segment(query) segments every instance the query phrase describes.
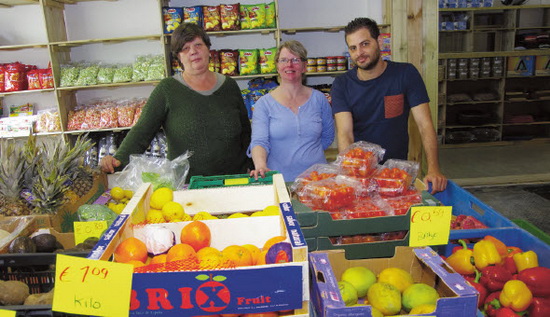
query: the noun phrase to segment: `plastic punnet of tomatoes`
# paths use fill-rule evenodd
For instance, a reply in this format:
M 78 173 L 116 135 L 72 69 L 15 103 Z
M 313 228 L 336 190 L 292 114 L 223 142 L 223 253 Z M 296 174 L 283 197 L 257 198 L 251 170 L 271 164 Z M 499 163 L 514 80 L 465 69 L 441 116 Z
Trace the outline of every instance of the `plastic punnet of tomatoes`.
M 422 198 L 421 194 L 417 190 L 413 188 L 408 188 L 410 189 L 405 190 L 401 195 L 392 197 L 382 197 L 389 205 L 393 210 L 395 215 L 403 215 L 407 213 L 411 206 L 423 203 L 422 202 Z
M 381 166 L 379 166 L 373 177 L 378 186 L 378 192 L 384 196 L 399 196 L 409 187 L 416 176 L 418 172 L 419 166 L 418 162 L 394 159 L 389 159 Z
M 339 166 L 340 174 L 356 177 L 364 178 L 372 176 L 373 172 L 374 172 L 378 163 L 382 160 L 385 150 L 380 146 L 376 144 L 363 141 L 359 141 L 352 144 L 339 155 L 338 156 L 335 163 Z
M 387 216 L 393 216 L 394 212 L 389 205 L 379 194 L 375 193 L 370 193 L 369 195 L 358 200 L 354 204 L 348 208 L 346 212 L 348 219 L 367 218 Z
M 338 167 L 334 164 L 314 164 L 303 172 L 295 179 L 294 183 L 290 186 L 290 190 L 295 193 L 301 190 L 308 183 L 334 177 L 338 174 Z
M 314 210 L 334 211 L 350 205 L 355 201 L 356 197 L 361 191 L 361 185 L 358 181 L 346 176 L 338 175 L 338 176 L 314 182 L 311 182 L 304 186 L 302 190 L 297 193 L 300 201 Z

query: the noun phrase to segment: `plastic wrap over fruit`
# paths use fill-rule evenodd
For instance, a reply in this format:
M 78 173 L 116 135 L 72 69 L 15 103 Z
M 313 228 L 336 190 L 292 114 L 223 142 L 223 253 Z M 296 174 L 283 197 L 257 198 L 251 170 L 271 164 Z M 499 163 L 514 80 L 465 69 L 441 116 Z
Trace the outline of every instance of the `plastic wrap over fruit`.
M 173 231 L 164 226 L 160 225 L 147 225 L 144 231 L 144 239 L 147 249 L 148 253 L 153 255 L 157 255 L 165 253 L 175 244 L 175 235 Z
M 103 220 L 107 221 L 107 225 L 110 226 L 117 216 L 118 215 L 106 206 L 98 204 L 85 204 L 78 207 L 77 214 L 80 221 L 103 221 Z

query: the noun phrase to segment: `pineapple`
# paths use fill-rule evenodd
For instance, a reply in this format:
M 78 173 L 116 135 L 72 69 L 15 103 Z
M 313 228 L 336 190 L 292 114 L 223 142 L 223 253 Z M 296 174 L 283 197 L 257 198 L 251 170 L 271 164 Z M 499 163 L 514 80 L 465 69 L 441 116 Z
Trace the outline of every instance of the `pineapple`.
M 21 147 L 16 146 L 16 144 L 5 139 L 1 139 L 0 142 L 0 155 L 2 159 L 0 163 L 0 214 L 7 216 L 17 216 L 30 214 L 30 209 L 24 200 L 20 196 L 22 188 L 24 174 L 26 173 L 27 167 L 23 158 L 23 152 Z

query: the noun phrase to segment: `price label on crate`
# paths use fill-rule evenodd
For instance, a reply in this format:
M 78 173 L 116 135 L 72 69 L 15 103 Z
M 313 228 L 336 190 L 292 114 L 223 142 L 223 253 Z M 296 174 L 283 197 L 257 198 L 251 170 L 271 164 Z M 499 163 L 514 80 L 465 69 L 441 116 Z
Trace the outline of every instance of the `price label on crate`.
M 16 317 L 16 311 L 8 310 L 6 310 L 0 309 L 0 317 Z
M 98 316 L 129 316 L 129 311 L 133 269 L 132 264 L 116 263 L 105 261 L 95 260 L 58 254 L 56 260 L 55 287 L 52 310 L 62 312 Z
M 75 245 L 84 242 L 87 238 L 91 237 L 95 237 L 99 238 L 102 234 L 108 227 L 106 221 L 98 221 L 80 222 L 76 221 L 72 224 L 74 224 L 74 229 Z
M 448 243 L 450 232 L 450 226 L 452 211 L 452 206 L 419 206 L 415 207 L 411 207 L 410 232 L 409 246 L 413 247 L 437 245 L 443 245 Z

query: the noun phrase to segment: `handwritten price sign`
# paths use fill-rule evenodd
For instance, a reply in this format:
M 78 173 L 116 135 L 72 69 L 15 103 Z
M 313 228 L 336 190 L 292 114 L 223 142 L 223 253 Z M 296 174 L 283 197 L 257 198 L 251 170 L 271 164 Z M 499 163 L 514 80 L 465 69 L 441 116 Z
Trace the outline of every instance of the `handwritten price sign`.
M 99 316 L 128 316 L 133 269 L 131 264 L 115 263 L 106 261 L 94 260 L 58 254 L 56 261 L 56 272 L 54 296 L 52 310 L 69 313 Z
M 74 229 L 75 245 L 84 242 L 87 238 L 91 237 L 95 237 L 99 238 L 103 232 L 107 229 L 107 221 L 91 221 L 89 222 L 74 222 Z
M 449 239 L 452 210 L 452 206 L 423 206 L 419 207 L 411 207 L 410 234 L 409 246 L 415 247 L 420 246 L 440 245 L 447 244 Z

